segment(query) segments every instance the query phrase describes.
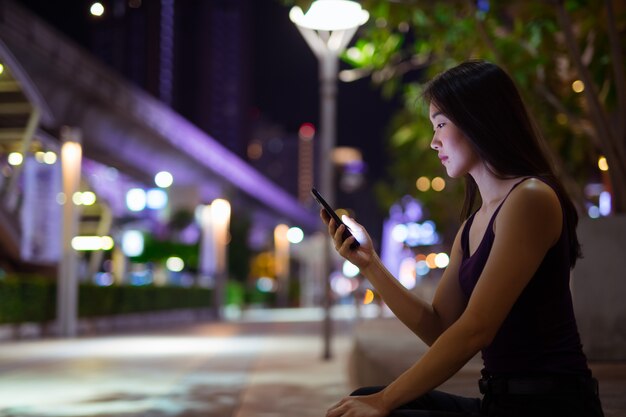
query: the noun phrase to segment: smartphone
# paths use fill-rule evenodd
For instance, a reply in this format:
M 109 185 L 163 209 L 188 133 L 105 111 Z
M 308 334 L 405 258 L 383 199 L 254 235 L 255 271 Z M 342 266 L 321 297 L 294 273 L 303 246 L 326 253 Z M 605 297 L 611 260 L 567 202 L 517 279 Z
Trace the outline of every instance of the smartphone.
M 311 192 L 314 198 L 323 209 L 334 219 L 337 226 L 344 224 L 337 214 L 336 214 L 334 209 L 330 206 L 316 189 L 312 187 Z M 341 238 L 344 240 L 348 238 L 352 235 L 347 225 Z M 353 250 L 360 246 L 359 242 L 355 239 L 355 241 L 349 246 Z

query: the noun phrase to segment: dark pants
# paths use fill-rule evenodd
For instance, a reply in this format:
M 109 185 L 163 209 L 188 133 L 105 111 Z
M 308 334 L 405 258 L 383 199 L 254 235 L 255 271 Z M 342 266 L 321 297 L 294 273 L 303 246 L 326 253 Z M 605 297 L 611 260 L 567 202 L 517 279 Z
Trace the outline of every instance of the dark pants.
M 439 391 L 433 391 L 408 403 L 392 412 L 388 417 L 457 417 L 461 416 L 472 417 L 481 415 L 481 400 L 478 398 L 467 398 L 446 393 Z M 375 394 L 386 387 L 369 387 L 357 389 L 350 395 L 357 396 Z
M 390 413 L 388 417 L 476 417 L 480 416 L 497 417 L 604 417 L 597 393 L 592 391 L 569 394 L 511 394 L 501 393 L 495 394 L 487 393 L 483 399 L 462 397 L 439 391 L 433 391 L 406 404 Z M 374 394 L 385 387 L 366 387 L 357 390 L 350 395 L 354 396 Z

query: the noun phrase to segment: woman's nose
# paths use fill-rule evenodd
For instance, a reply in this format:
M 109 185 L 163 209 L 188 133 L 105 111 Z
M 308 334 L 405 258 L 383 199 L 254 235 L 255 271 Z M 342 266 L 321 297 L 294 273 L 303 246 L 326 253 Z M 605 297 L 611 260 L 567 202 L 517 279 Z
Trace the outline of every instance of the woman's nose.
M 436 136 L 436 132 L 433 136 L 433 137 L 430 144 L 431 149 L 436 150 L 438 150 L 440 144 Z

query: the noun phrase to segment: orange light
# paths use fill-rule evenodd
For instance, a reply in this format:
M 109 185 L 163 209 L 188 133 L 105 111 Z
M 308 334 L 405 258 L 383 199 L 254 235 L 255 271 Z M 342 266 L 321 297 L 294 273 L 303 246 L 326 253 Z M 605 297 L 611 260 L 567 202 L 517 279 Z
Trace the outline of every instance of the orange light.
M 437 255 L 436 253 L 430 253 L 426 258 L 426 262 L 428 266 L 430 269 L 434 269 L 438 267 L 437 266 L 435 260 L 435 259 Z

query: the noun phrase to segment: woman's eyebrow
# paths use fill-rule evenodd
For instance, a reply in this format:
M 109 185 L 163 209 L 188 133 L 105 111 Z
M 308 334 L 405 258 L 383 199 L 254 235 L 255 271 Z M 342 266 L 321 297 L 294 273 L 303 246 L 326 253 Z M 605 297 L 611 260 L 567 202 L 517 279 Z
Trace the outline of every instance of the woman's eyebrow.
M 441 111 L 438 111 L 434 113 L 429 117 L 432 119 L 433 119 L 439 115 L 443 114 L 442 113 Z

